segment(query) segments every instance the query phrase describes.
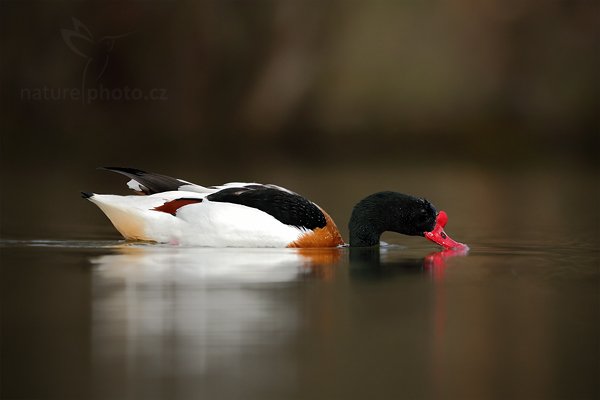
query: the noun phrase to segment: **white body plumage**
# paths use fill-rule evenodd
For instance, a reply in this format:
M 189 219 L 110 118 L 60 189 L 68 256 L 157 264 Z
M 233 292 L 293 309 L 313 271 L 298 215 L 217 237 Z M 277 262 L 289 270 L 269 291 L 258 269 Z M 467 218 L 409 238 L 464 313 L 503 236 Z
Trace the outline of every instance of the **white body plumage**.
M 236 204 L 215 202 L 205 199 L 208 193 L 174 191 L 145 196 L 94 195 L 89 199 L 102 210 L 121 234 L 127 239 L 152 241 L 175 244 L 215 247 L 284 247 L 297 240 L 306 233 L 305 229 L 284 224 L 268 214 L 256 209 Z M 175 216 L 154 210 L 169 201 L 183 198 L 204 199 L 200 203 L 187 205 L 177 210 Z

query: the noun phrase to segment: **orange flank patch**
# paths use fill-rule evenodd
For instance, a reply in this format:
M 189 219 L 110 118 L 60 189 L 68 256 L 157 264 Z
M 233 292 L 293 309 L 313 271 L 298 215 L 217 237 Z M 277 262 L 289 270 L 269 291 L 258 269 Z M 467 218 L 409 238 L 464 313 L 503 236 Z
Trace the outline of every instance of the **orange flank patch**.
M 160 206 L 154 208 L 153 210 L 158 211 L 164 212 L 175 216 L 178 209 L 186 205 L 198 203 L 202 202 L 202 199 L 197 199 L 181 198 L 183 199 L 178 199 L 167 202 Z
M 329 247 L 334 247 L 345 244 L 338 229 L 331 217 L 326 212 L 321 209 L 326 219 L 326 225 L 321 228 L 317 228 L 305 234 L 297 240 L 289 244 L 287 247 L 294 248 L 306 248 Z

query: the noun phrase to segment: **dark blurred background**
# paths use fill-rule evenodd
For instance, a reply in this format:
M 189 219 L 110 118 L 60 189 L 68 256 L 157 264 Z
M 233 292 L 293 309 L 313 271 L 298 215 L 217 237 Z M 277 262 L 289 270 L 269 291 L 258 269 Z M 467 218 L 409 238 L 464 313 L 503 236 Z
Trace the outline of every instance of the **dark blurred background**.
M 598 46 L 599 7 L 596 1 L 487 0 L 483 1 L 215 1 L 166 1 L 136 2 L 2 1 L 1 6 L 1 108 L 2 232 L 3 237 L 86 236 L 82 217 L 104 227 L 104 219 L 76 197 L 78 190 L 124 192 L 115 178 L 93 170 L 100 165 L 133 166 L 208 184 L 239 180 L 269 181 L 292 188 L 329 207 L 343 226 L 353 203 L 369 191 L 389 189 L 425 194 L 456 209 L 463 219 L 479 201 L 493 202 L 498 192 L 521 190 L 551 181 L 552 191 L 541 191 L 545 199 L 531 198 L 531 208 L 564 190 L 591 191 L 592 201 L 597 199 L 599 69 Z M 489 174 L 500 178 L 501 188 L 484 186 Z M 451 197 L 443 197 L 450 180 L 458 188 Z M 515 188 L 509 182 L 525 173 L 528 178 Z M 460 199 L 461 187 L 480 198 Z M 552 213 L 581 203 L 558 204 Z M 335 206 L 328 199 L 343 197 Z
M 1 398 L 37 399 L 166 398 L 243 398 L 247 399 L 368 398 L 546 399 L 598 399 L 598 355 L 599 142 L 600 1 L 592 0 L 255 1 L 251 0 L 175 1 L 0 1 L 0 230 Z M 126 194 L 125 178 L 95 168 L 105 165 L 138 167 L 208 185 L 232 181 L 275 183 L 307 196 L 329 212 L 347 240 L 346 224 L 355 201 L 375 191 L 394 190 L 426 197 L 449 214 L 448 234 L 472 247 L 468 256 L 447 259 L 422 238 L 385 233 L 383 240 L 404 245 L 375 252 L 385 263 L 356 269 L 344 249 L 330 281 L 308 280 L 305 273 L 293 272 L 289 285 L 269 284 L 272 266 L 276 276 L 299 265 L 285 261 L 293 252 L 214 251 L 146 246 L 113 248 L 120 237 L 99 209 L 80 198 L 79 191 Z M 244 275 L 253 276 L 257 267 L 257 284 L 243 284 Z M 231 287 L 217 279 L 230 274 Z

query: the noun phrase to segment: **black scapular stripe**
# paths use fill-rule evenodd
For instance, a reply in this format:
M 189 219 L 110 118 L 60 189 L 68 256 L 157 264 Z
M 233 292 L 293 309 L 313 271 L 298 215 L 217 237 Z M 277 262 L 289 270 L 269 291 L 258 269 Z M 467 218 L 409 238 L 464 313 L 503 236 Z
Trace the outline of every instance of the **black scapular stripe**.
M 323 228 L 327 223 L 323 213 L 316 205 L 303 197 L 296 194 L 289 193 L 281 190 L 262 186 L 253 185 L 252 187 L 232 188 L 225 189 L 210 195 L 206 197 L 209 201 L 233 203 L 255 208 L 272 216 L 284 224 L 309 229 Z
M 126 176 L 138 182 L 142 187 L 143 192 L 146 194 L 152 194 L 170 191 L 176 191 L 181 186 L 186 184 L 176 179 L 168 176 L 140 170 L 134 168 L 118 167 L 101 167 L 101 169 L 112 171 Z

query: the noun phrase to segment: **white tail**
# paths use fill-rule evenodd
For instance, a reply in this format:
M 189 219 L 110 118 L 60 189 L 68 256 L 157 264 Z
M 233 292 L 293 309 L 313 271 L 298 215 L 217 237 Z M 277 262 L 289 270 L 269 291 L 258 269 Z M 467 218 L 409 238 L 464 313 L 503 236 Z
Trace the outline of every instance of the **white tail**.
M 146 234 L 146 228 L 142 210 L 129 204 L 128 196 L 104 195 L 99 195 L 95 194 L 87 198 L 92 202 L 98 206 L 105 214 L 116 228 L 126 239 L 139 240 L 151 240 Z

